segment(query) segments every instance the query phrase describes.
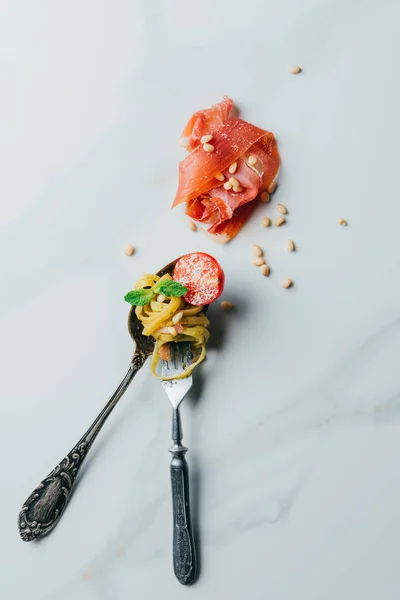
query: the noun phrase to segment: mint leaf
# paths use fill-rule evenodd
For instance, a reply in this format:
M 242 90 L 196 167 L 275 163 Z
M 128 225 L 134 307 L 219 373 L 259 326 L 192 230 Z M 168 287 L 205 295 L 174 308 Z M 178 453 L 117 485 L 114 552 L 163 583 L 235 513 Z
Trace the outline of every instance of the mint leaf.
M 130 304 L 136 306 L 143 306 L 149 303 L 154 297 L 154 293 L 152 289 L 140 289 L 136 290 L 132 290 L 125 295 L 124 300 Z
M 173 280 L 167 280 L 160 285 L 160 292 L 166 296 L 180 297 L 184 295 L 188 292 L 188 288 Z

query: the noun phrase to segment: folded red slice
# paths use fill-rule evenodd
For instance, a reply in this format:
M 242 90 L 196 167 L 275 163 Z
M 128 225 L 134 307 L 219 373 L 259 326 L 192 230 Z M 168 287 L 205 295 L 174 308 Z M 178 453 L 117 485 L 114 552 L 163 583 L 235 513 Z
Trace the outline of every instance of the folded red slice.
M 265 189 L 274 181 L 279 169 L 279 155 L 274 135 L 243 120 L 229 116 L 232 106 L 232 100 L 225 96 L 220 103 L 209 108 L 195 113 L 190 119 L 183 132 L 186 147 L 190 153 L 179 165 L 179 184 L 173 206 L 186 202 L 186 212 L 192 219 L 210 225 L 208 231 L 217 241 L 226 242 L 233 238 L 248 219 L 256 205 L 255 200 L 260 190 Z M 200 139 L 207 135 L 213 137 L 209 142 L 215 150 L 208 152 L 204 149 Z M 236 162 L 236 171 L 232 166 Z
M 200 145 L 200 141 L 202 136 L 209 134 L 217 129 L 225 122 L 226 122 L 231 111 L 233 104 L 232 100 L 226 96 L 225 96 L 221 102 L 215 105 L 210 108 L 198 111 L 192 115 L 183 132 L 182 137 L 185 142 L 185 146 L 188 151 L 191 151 Z
M 249 218 L 256 207 L 258 201 L 254 200 L 242 205 L 236 209 L 230 219 L 215 224 L 208 229 L 207 233 L 211 237 L 218 243 L 224 243 L 234 238 Z

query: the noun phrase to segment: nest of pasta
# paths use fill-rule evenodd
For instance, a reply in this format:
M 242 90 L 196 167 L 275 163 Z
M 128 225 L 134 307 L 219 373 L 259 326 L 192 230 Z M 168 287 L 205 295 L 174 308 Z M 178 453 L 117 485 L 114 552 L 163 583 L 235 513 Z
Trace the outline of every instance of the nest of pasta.
M 209 336 L 209 321 L 205 314 L 203 306 L 195 306 L 189 303 L 182 297 L 167 297 L 162 294 L 158 294 L 148 303 L 142 306 L 135 306 L 135 312 L 137 317 L 143 325 L 143 335 L 155 337 L 155 347 L 151 364 L 151 371 L 156 377 L 161 378 L 157 371 L 160 359 L 167 360 L 169 356 L 169 342 L 189 342 L 191 346 L 193 359 L 191 364 L 184 371 L 180 377 L 188 377 L 196 366 L 204 360 L 206 353 L 206 346 Z M 172 280 L 171 276 L 167 274 L 160 277 L 154 274 L 147 274 L 142 276 L 135 286 L 135 290 L 146 289 L 150 290 L 160 286 L 160 282 Z

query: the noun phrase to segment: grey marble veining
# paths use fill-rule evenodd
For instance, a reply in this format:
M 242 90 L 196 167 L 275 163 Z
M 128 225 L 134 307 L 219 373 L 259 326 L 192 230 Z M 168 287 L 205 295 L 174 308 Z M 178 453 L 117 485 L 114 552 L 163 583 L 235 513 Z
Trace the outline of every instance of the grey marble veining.
M 0 352 L 3 379 L 0 406 L 1 505 L 2 515 L 0 593 L 2 599 L 60 600 L 203 599 L 399 600 L 400 592 L 397 558 L 400 550 L 400 383 L 397 361 L 400 344 L 398 154 L 400 89 L 397 65 L 399 4 L 391 1 L 255 0 L 251 4 L 205 0 L 200 5 L 181 0 L 44 3 L 4 1 L 0 8 L 1 83 L 0 272 Z M 170 407 L 159 384 L 144 367 L 97 440 L 66 513 L 53 533 L 39 544 L 22 544 L 15 521 L 23 499 L 83 433 L 123 375 L 132 352 L 123 296 L 143 270 L 155 270 L 176 256 L 195 249 L 213 253 L 226 272 L 226 298 L 235 302 L 236 311 L 223 315 L 216 305 L 210 312 L 212 331 L 208 356 L 183 411 L 201 575 L 192 589 L 182 588 L 174 578 L 171 560 L 171 505 L 169 483 Z M 186 120 L 193 111 L 217 101 L 229 93 L 245 118 L 276 133 L 282 158 L 279 187 L 271 203 L 261 208 L 231 245 L 219 247 L 201 233 L 190 233 L 181 209 L 170 211 L 182 151 L 177 142 Z M 264 247 L 272 272 L 266 280 L 251 265 L 251 244 Z M 277 201 L 289 207 L 288 222 L 283 228 L 261 228 L 261 216 L 275 217 Z M 122 250 L 129 241 L 138 248 L 135 256 L 127 259 Z M 287 276 L 296 282 L 292 290 L 282 290 L 280 283 Z M 296 241 L 297 252 L 290 254 L 285 247 L 287 237 Z M 293 63 L 304 67 L 299 77 L 287 73 Z M 342 215 L 350 223 L 346 229 L 336 224 Z

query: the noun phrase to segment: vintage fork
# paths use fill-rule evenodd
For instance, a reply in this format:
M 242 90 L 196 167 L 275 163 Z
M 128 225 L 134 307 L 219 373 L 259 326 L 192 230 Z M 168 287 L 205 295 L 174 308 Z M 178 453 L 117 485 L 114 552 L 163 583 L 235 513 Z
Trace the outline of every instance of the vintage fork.
M 189 491 L 189 480 L 188 465 L 184 455 L 188 449 L 182 445 L 182 430 L 179 407 L 192 385 L 192 376 L 181 379 L 176 379 L 192 362 L 190 343 L 180 342 L 182 343 L 171 343 L 170 359 L 162 361 L 161 369 L 162 377 L 174 377 L 174 379 L 161 382 L 173 406 L 172 423 L 172 439 L 174 443 L 169 450 L 172 455 L 170 471 L 171 479 L 173 514 L 173 563 L 175 575 L 181 584 L 187 585 L 193 582 L 197 573 L 197 566 L 191 519 Z

